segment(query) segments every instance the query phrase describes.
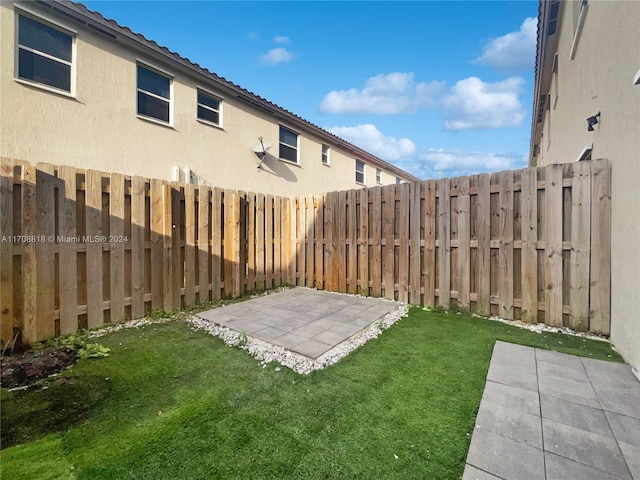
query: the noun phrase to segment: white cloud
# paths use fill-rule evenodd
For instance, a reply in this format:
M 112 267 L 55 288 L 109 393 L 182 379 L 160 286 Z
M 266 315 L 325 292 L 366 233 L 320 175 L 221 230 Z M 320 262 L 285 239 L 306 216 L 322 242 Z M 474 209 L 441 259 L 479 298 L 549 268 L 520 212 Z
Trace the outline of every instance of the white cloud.
M 364 89 L 334 90 L 327 94 L 320 103 L 320 111 L 325 113 L 344 114 L 371 113 L 385 115 L 414 112 L 420 108 L 433 105 L 434 99 L 444 86 L 444 82 L 415 83 L 414 73 L 395 72 L 388 74 L 380 74 L 367 80 Z
M 417 149 L 415 145 L 409 138 L 402 138 L 398 139 L 390 136 L 386 136 L 381 132 L 372 124 L 364 124 L 351 127 L 347 126 L 326 128 L 330 132 L 387 161 L 394 161 L 406 156 L 413 155 Z
M 526 116 L 518 97 L 524 80 L 518 77 L 511 77 L 503 81 L 491 83 L 483 81 L 476 77 L 470 77 L 456 83 L 443 98 L 441 106 L 445 113 L 444 129 L 449 130 L 464 130 L 498 128 L 509 126 L 520 125 Z
M 253 40 L 260 39 L 260 35 L 258 32 L 252 31 L 253 32 L 249 32 L 247 35 L 248 38 Z
M 284 48 L 275 48 L 270 50 L 265 54 L 261 56 L 261 63 L 266 65 L 273 66 L 282 63 L 286 63 L 292 60 L 293 56 L 289 51 Z
M 519 30 L 491 40 L 484 48 L 481 56 L 473 61 L 473 63 L 490 66 L 501 72 L 512 73 L 530 69 L 534 66 L 537 31 L 537 19 L 529 16 L 522 24 Z
M 274 44 L 275 43 L 282 44 L 286 44 L 290 42 L 290 38 L 285 36 L 280 35 L 276 35 L 273 39 Z
M 447 178 L 458 176 L 507 170 L 519 169 L 527 166 L 528 158 L 527 154 L 507 153 L 487 153 L 467 151 L 459 149 L 430 149 L 420 155 L 405 159 L 395 163 L 399 167 L 422 179 Z

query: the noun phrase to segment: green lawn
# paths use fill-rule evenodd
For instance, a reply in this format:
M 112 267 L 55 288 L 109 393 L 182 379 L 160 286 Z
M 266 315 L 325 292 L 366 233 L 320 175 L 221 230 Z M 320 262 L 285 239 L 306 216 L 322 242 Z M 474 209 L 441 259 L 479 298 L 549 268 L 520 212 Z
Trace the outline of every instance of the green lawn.
M 245 351 L 225 346 L 220 340 L 178 322 L 151 325 L 139 329 L 123 330 L 98 339 L 112 350 L 108 359 L 84 360 L 40 391 L 2 392 L 2 441 L 7 447 L 1 453 L 2 478 L 21 479 L 237 479 L 460 479 L 495 340 L 502 340 L 598 358 L 620 361 L 608 344 L 560 334 L 538 334 L 496 322 L 454 314 L 431 313 L 413 307 L 409 316 L 332 367 L 302 377 L 286 368 L 275 372 L 275 364 L 263 367 Z

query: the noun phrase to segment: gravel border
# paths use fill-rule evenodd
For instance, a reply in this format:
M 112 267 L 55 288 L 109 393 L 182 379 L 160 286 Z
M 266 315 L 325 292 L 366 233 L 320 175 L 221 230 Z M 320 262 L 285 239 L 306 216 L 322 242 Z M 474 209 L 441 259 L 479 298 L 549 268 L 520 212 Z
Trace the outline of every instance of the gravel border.
M 265 369 L 268 364 L 275 361 L 282 365 L 291 369 L 297 373 L 305 375 L 336 363 L 357 348 L 363 345 L 368 341 L 379 336 L 382 332 L 390 327 L 403 317 L 407 316 L 409 308 L 407 304 L 400 304 L 397 308 L 380 319 L 344 341 L 314 360 L 302 355 L 279 346 L 264 342 L 258 339 L 217 324 L 209 320 L 194 316 L 187 318 L 187 322 L 191 324 L 193 328 L 202 330 L 223 340 L 226 345 L 239 347 L 247 351 L 259 361 Z

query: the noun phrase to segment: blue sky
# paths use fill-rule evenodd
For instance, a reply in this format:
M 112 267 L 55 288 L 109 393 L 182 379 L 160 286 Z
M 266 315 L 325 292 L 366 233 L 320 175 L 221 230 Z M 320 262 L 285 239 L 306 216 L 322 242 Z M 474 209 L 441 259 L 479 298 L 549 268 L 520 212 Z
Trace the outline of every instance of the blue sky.
M 526 167 L 529 143 L 535 52 L 537 1 L 488 1 L 336 2 L 86 1 L 86 5 L 243 87 L 291 111 L 423 179 Z

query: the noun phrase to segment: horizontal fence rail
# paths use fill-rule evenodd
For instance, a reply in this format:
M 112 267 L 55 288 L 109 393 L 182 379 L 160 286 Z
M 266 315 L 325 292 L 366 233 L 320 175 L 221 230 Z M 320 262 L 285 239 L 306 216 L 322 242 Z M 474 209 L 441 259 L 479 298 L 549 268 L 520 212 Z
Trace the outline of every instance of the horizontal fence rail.
M 44 164 L 31 165 L 3 159 L 0 171 L 0 289 L 2 349 L 129 318 L 139 318 L 155 310 L 171 310 L 210 300 L 239 296 L 288 284 L 463 310 L 608 334 L 610 303 L 610 167 L 607 160 L 577 163 L 289 198 Z

